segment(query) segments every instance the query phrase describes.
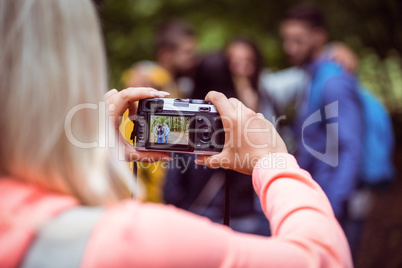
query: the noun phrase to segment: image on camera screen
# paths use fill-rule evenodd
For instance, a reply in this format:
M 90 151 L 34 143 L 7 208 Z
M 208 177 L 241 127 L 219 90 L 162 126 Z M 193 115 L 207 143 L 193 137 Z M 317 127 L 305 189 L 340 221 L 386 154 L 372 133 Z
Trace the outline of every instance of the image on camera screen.
M 170 116 L 154 115 L 150 115 L 150 129 L 149 142 L 155 144 L 175 144 L 188 145 L 189 141 L 189 117 L 183 116 Z

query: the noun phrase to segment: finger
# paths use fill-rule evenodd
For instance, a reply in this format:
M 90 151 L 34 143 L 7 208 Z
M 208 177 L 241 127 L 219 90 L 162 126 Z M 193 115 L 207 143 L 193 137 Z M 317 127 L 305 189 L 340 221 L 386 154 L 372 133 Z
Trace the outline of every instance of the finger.
M 197 157 L 194 162 L 199 165 L 204 165 L 206 164 L 205 159 L 206 158 L 211 156 L 208 155 L 201 155 Z
M 239 101 L 240 105 L 238 106 L 241 106 L 242 112 L 246 112 L 250 114 L 250 113 L 255 114 L 255 111 L 250 108 L 243 103 L 244 102 Z
M 236 98 L 232 98 L 234 97 L 230 98 L 229 99 L 229 100 L 235 110 L 236 108 L 237 110 L 238 104 L 239 103 L 241 102 Z
M 255 116 L 256 114 L 257 113 L 253 110 L 249 108 L 243 104 L 242 107 L 242 112 L 247 115 L 250 116 Z
M 156 152 L 136 151 L 134 147 L 130 146 L 131 147 L 126 147 L 126 153 L 125 155 L 128 162 L 138 161 L 141 162 L 148 162 L 150 163 L 158 161 L 171 161 L 173 160 L 168 153 L 160 152 Z
M 137 151 L 135 147 L 127 141 L 124 138 L 121 134 L 119 130 L 117 128 L 116 133 L 116 134 L 120 143 L 124 146 L 125 159 L 129 162 L 137 161 L 146 162 L 153 162 L 162 160 L 165 161 L 169 161 L 173 160 L 168 153 L 160 152 L 145 152 Z
M 122 90 L 136 90 L 134 91 L 143 90 L 152 91 L 154 92 L 159 91 L 157 89 L 150 87 L 139 86 L 137 87 L 128 87 Z
M 215 169 L 219 168 L 221 166 L 215 165 L 210 166 L 209 164 L 211 163 L 210 158 L 214 157 L 210 155 L 201 155 L 196 158 L 195 163 L 198 165 L 204 165 L 210 168 Z M 215 161 L 217 160 L 211 162 L 215 163 L 215 162 L 219 163 L 219 161 Z
M 249 115 L 254 115 L 255 113 L 252 109 L 248 108 L 245 104 L 236 98 L 230 98 L 229 100 L 233 106 L 235 110 L 239 112 L 240 110 L 240 114 L 247 113 Z
M 230 102 L 225 95 L 219 92 L 214 91 L 210 91 L 206 96 L 204 100 L 212 102 L 218 111 L 218 113 L 222 116 L 226 115 L 227 116 L 233 115 L 235 112 L 235 110 Z
M 263 114 L 261 113 L 259 113 L 255 114 L 259 117 L 261 117 L 265 118 Z
M 119 92 L 115 89 L 111 89 L 113 90 L 109 90 L 106 94 L 105 92 L 104 99 L 106 100 L 115 94 Z
M 121 91 L 114 96 L 113 104 L 115 105 L 115 110 L 114 114 L 120 116 L 128 109 L 131 102 L 135 102 L 141 99 L 151 98 L 158 97 L 165 97 L 170 94 L 170 93 L 163 91 L 158 91 L 154 89 L 150 88 L 128 88 L 126 89 Z
M 228 157 L 226 153 L 224 152 L 219 153 L 221 154 L 213 155 L 204 155 L 198 156 L 196 160 L 195 161 L 196 164 L 200 165 L 204 165 L 212 169 L 222 168 L 229 169 L 230 167 L 230 161 L 227 161 Z

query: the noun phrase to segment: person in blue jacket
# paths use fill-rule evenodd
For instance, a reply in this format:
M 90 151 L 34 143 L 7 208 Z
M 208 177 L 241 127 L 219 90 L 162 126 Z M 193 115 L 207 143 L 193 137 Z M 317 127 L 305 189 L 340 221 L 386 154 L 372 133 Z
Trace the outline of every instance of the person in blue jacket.
M 164 133 L 164 139 L 165 141 L 163 142 L 168 143 L 168 138 L 170 133 L 170 129 L 166 122 L 165 122 L 163 127 Z
M 338 220 L 342 223 L 347 214 L 347 202 L 357 187 L 361 157 L 363 134 L 363 120 L 361 106 L 358 95 L 358 84 L 354 75 L 348 72 L 339 64 L 329 59 L 323 52 L 328 40 L 328 36 L 325 26 L 324 18 L 321 12 L 313 6 L 295 6 L 289 10 L 281 23 L 280 30 L 283 41 L 283 48 L 290 61 L 293 65 L 303 67 L 311 77 L 311 81 L 303 99 L 298 115 L 296 131 L 298 149 L 297 158 L 300 166 L 310 172 L 312 176 L 320 185 L 328 197 Z

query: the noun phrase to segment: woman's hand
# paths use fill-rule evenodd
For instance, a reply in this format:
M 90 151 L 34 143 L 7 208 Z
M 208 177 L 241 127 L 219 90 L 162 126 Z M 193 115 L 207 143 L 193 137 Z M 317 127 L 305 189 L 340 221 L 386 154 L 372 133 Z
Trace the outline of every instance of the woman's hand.
M 235 87 L 236 94 L 241 102 L 254 111 L 259 109 L 259 98 L 257 90 L 253 89 L 252 85 L 248 77 L 244 76 L 235 76 L 234 75 L 233 80 Z
M 227 99 L 225 95 L 218 92 L 212 91 L 207 94 L 205 99 L 212 102 L 215 106 L 220 114 L 225 132 L 225 144 L 221 153 L 213 156 L 200 156 L 196 159 L 196 163 L 205 165 L 211 168 L 221 168 L 230 169 L 247 174 L 252 174 L 253 169 L 260 158 L 270 153 L 287 153 L 287 149 L 283 141 L 271 123 L 265 119 L 263 115 L 255 112 L 248 108 L 238 100 L 234 98 Z
M 356 55 L 352 49 L 343 43 L 341 42 L 333 42 L 331 45 L 331 58 L 335 61 L 342 65 L 347 71 L 351 73 L 355 73 L 357 72 L 358 64 L 358 60 Z
M 107 105 L 107 110 L 109 111 L 110 119 L 116 130 L 116 135 L 118 135 L 120 142 L 124 144 L 126 161 L 135 161 L 154 162 L 160 160 L 171 160 L 171 159 L 168 153 L 156 152 L 146 152 L 136 151 L 134 147 L 125 140 L 119 132 L 119 127 L 124 113 L 128 108 L 129 112 L 129 118 L 133 119 L 137 111 L 136 101 L 148 98 L 163 98 L 170 94 L 169 93 L 151 88 L 128 88 L 119 92 L 115 89 L 112 89 L 104 95 Z

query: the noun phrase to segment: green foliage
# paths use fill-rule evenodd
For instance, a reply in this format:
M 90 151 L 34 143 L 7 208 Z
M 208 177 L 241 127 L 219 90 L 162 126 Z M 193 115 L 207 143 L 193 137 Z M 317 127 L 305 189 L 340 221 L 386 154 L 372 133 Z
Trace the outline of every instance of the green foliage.
M 246 35 L 254 39 L 262 51 L 266 66 L 272 69 L 277 70 L 288 66 L 282 52 L 280 39 L 278 35 L 278 25 L 286 9 L 293 5 L 302 2 L 293 0 L 270 1 L 262 0 L 249 0 L 245 1 L 227 0 L 98 0 L 100 14 L 104 33 L 109 64 L 110 79 L 111 87 L 121 88 L 121 76 L 124 70 L 130 67 L 136 61 L 148 59 L 154 59 L 153 42 L 153 34 L 155 26 L 161 22 L 170 18 L 181 18 L 194 26 L 198 35 L 200 52 L 222 49 L 231 38 L 237 35 Z M 382 99 L 392 112 L 401 109 L 402 94 L 401 86 L 402 18 L 400 14 L 402 7 L 402 1 L 390 0 L 310 0 L 306 2 L 313 3 L 320 7 L 327 16 L 328 28 L 332 39 L 345 42 L 358 53 L 360 60 L 360 67 L 359 74 L 365 85 Z
M 189 130 L 189 118 L 187 117 L 171 116 L 167 116 L 153 115 L 151 116 L 150 125 L 150 133 L 154 132 L 154 131 L 155 126 L 162 125 L 163 127 L 164 123 L 166 123 L 171 131 L 177 131 L 181 132 L 183 131 L 188 132 Z
M 395 50 L 391 51 L 385 59 L 381 59 L 376 53 L 371 50 L 366 50 L 361 53 L 359 68 L 359 76 L 364 86 L 365 86 L 376 95 L 378 96 L 388 109 L 391 112 L 400 114 L 402 111 L 402 105 L 401 107 L 402 99 L 402 60 L 401 55 Z

